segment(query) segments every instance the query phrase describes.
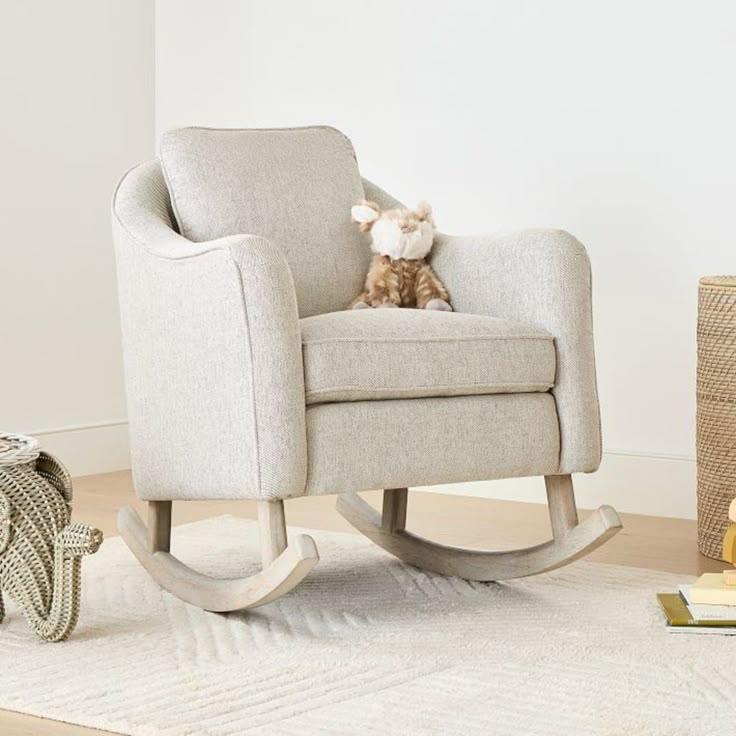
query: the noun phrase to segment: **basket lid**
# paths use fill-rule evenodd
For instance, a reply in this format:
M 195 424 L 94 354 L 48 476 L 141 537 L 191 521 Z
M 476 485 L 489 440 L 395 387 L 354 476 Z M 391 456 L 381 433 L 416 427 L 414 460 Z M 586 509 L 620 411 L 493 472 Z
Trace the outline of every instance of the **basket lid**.
M 709 276 L 700 278 L 699 282 L 701 286 L 707 286 L 723 288 L 736 288 L 736 275 L 721 275 L 719 276 Z
M 0 466 L 6 466 L 24 464 L 35 461 L 39 457 L 40 451 L 40 444 L 35 438 L 21 434 L 0 432 Z

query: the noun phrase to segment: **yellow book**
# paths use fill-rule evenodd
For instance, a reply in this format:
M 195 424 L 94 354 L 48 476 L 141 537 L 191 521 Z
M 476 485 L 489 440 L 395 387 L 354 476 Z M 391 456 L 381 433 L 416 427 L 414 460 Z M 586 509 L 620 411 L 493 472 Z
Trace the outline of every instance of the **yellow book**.
M 725 585 L 722 573 L 707 573 L 700 576 L 690 589 L 689 596 L 690 603 L 696 604 L 727 605 L 736 605 L 736 586 L 732 585 Z
M 694 619 L 691 612 L 681 594 L 677 593 L 658 593 L 656 597 L 662 608 L 666 616 L 669 626 L 675 628 L 681 627 L 694 628 L 728 628 L 732 630 L 736 627 L 736 620 L 720 619 L 710 619 L 700 620 Z
M 658 593 L 656 597 L 662 608 L 667 618 L 668 624 L 672 626 L 695 626 L 699 623 L 693 619 L 684 601 L 679 593 L 670 594 Z

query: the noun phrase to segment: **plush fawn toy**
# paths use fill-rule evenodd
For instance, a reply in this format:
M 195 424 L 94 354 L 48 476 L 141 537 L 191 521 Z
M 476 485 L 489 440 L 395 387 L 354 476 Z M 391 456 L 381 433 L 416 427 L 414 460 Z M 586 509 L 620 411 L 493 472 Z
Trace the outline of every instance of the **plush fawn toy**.
M 363 232 L 371 232 L 373 257 L 366 279 L 364 290 L 350 306 L 354 309 L 373 307 L 408 307 L 433 310 L 452 311 L 447 291 L 425 259 L 433 244 L 434 224 L 430 205 L 423 201 L 414 209 L 394 209 L 382 211 L 374 202 L 364 201 L 352 207 L 351 214 Z

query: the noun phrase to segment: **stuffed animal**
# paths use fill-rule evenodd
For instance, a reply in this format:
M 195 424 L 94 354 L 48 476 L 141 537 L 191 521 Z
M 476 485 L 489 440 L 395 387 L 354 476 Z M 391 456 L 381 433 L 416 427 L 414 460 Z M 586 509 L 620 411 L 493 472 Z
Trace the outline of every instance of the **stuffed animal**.
M 362 201 L 351 209 L 352 218 L 359 224 L 362 231 L 371 233 L 373 257 L 366 279 L 364 290 L 351 305 L 352 310 L 373 307 L 403 307 L 447 311 L 452 311 L 447 290 L 428 264 L 425 259 L 433 244 L 434 230 L 431 207 L 428 203 L 422 202 L 414 209 L 400 209 L 382 210 L 374 202 Z

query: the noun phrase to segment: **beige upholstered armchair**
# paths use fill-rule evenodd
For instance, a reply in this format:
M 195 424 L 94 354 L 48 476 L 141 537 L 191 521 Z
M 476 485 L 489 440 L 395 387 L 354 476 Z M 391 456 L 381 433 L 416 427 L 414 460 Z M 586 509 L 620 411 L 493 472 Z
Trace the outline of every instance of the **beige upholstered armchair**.
M 117 256 L 134 481 L 138 495 L 150 503 L 148 529 L 130 508 L 121 510 L 119 529 L 136 556 L 162 586 L 192 604 L 217 612 L 252 607 L 274 600 L 294 587 L 319 561 L 315 542 L 307 535 L 285 535 L 284 500 L 304 495 L 339 494 L 338 509 L 354 526 L 386 550 L 414 566 L 475 580 L 505 579 L 552 570 L 587 553 L 621 529 L 615 510 L 604 506 L 579 524 L 570 474 L 596 470 L 602 457 L 593 345 L 590 264 L 583 246 L 564 231 L 542 230 L 470 237 L 438 236 L 431 264 L 448 288 L 455 313 L 406 309 L 346 310 L 361 288 L 370 256 L 369 243 L 350 220 L 350 206 L 364 197 L 389 207 L 397 201 L 360 176 L 350 141 L 331 127 L 278 130 L 176 130 L 163 136 L 160 158 L 127 172 L 114 195 L 112 219 Z M 438 545 L 405 530 L 407 487 L 522 476 L 545 476 L 554 539 L 530 549 L 485 552 Z M 220 581 L 193 571 L 169 553 L 171 502 L 194 499 L 258 499 L 263 571 L 250 578 Z M 358 491 L 385 488 L 382 516 L 357 495 Z

